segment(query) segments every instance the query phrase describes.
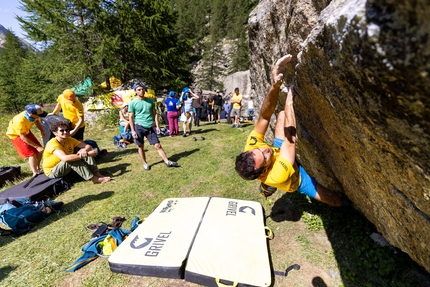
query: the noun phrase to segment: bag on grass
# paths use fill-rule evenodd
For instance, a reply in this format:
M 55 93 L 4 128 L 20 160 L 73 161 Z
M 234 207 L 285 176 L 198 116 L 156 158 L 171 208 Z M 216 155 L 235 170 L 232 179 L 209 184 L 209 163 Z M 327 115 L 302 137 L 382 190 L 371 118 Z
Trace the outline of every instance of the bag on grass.
M 7 181 L 12 181 L 14 180 L 21 175 L 21 167 L 19 166 L 6 166 L 4 167 L 0 167 L 0 187 L 4 185 L 6 182 Z

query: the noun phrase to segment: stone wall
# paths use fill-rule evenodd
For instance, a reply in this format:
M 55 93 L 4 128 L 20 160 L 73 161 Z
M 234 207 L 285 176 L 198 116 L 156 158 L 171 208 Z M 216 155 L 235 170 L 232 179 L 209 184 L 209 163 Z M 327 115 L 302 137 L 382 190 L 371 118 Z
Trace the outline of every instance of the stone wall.
M 273 65 L 280 56 L 289 53 L 293 55 L 293 60 L 286 70 L 285 84 L 295 83 L 295 109 L 298 126 L 298 156 L 308 171 L 327 187 L 344 192 L 377 228 L 389 243 L 405 251 L 417 262 L 430 271 L 430 135 L 430 60 L 429 28 L 430 24 L 430 5 L 427 0 L 402 1 L 398 0 L 312 0 L 262 0 L 249 17 L 249 36 L 251 56 L 250 76 L 257 99 L 256 114 L 263 98 L 270 85 L 270 73 Z M 277 110 L 283 109 L 285 95 L 281 95 Z

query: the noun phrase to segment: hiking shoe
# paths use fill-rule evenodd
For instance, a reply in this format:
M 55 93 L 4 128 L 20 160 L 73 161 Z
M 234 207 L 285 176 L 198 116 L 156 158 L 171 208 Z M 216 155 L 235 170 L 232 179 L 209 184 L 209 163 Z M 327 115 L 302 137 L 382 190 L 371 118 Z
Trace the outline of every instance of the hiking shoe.
M 149 165 L 146 163 L 143 165 L 144 170 L 150 170 L 151 169 Z
M 183 136 L 184 137 L 188 136 L 184 133 Z
M 177 162 L 169 161 L 166 163 L 166 167 L 169 167 L 167 168 L 172 167 L 177 167 L 178 165 L 178 163 Z

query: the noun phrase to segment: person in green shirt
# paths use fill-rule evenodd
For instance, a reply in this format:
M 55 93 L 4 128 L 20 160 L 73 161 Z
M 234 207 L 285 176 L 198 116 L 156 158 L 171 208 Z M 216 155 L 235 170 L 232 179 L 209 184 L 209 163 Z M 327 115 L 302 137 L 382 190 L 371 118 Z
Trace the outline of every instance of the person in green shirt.
M 167 167 L 177 167 L 178 163 L 168 159 L 164 150 L 160 143 L 157 135 L 160 131 L 158 124 L 158 116 L 156 112 L 154 99 L 145 97 L 146 85 L 138 81 L 133 87 L 136 93 L 136 97 L 129 104 L 129 109 L 128 109 L 130 125 L 134 142 L 138 147 L 138 153 L 143 163 L 144 170 L 150 170 L 150 167 L 147 162 L 144 150 L 144 137 L 146 137 L 149 143 L 154 146 L 165 163 Z

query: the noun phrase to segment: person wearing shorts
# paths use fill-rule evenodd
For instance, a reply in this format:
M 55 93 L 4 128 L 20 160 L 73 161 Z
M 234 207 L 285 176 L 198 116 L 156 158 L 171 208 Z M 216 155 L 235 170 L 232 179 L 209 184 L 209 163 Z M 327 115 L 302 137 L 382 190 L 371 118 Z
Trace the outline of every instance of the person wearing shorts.
M 31 131 L 34 124 L 40 131 L 43 139 L 46 135 L 40 121 L 40 117 L 44 117 L 48 114 L 38 105 L 34 104 L 30 104 L 26 106 L 24 111 L 13 117 L 8 126 L 6 134 L 10 139 L 20 158 L 29 158 L 29 166 L 34 176 L 41 172 L 40 164 L 44 149 L 38 140 Z
M 236 157 L 235 169 L 241 177 L 247 180 L 259 179 L 262 183 L 260 189 L 264 195 L 269 196 L 278 188 L 287 192 L 298 191 L 303 194 L 332 206 L 343 206 L 342 198 L 336 193 L 327 189 L 321 185 L 313 178 L 308 175 L 304 169 L 295 159 L 296 129 L 296 122 L 293 105 L 293 87 L 289 88 L 284 110 L 278 114 L 275 129 L 275 139 L 273 145 L 267 144 L 264 140 L 264 136 L 269 126 L 271 118 L 277 105 L 280 88 L 283 78 L 283 71 L 287 63 L 291 61 L 292 56 L 288 54 L 277 61 L 272 73 L 272 85 L 262 104 L 259 118 L 252 131 L 249 135 L 243 152 Z
M 232 127 L 238 128 L 240 125 L 240 114 L 241 108 L 242 96 L 239 92 L 239 88 L 237 86 L 234 90 L 234 93 L 231 99 L 231 102 L 233 106 L 231 112 L 230 116 L 233 122 Z
M 174 167 L 178 166 L 177 162 L 171 161 L 167 158 L 165 151 L 161 145 L 157 136 L 160 132 L 158 124 L 158 116 L 156 112 L 154 100 L 144 96 L 146 91 L 146 85 L 138 81 L 133 87 L 136 92 L 136 97 L 129 104 L 129 120 L 133 138 L 134 138 L 134 142 L 138 147 L 138 153 L 143 163 L 144 170 L 150 170 L 150 167 L 147 162 L 144 150 L 144 138 L 146 137 L 149 143 L 154 146 L 165 163 L 167 167 Z
M 220 124 L 221 114 L 223 102 L 223 99 L 221 95 L 220 94 L 220 90 L 216 90 L 216 94 L 213 99 L 214 101 L 214 116 L 217 118 L 214 118 L 215 123 L 217 120 L 218 124 Z

